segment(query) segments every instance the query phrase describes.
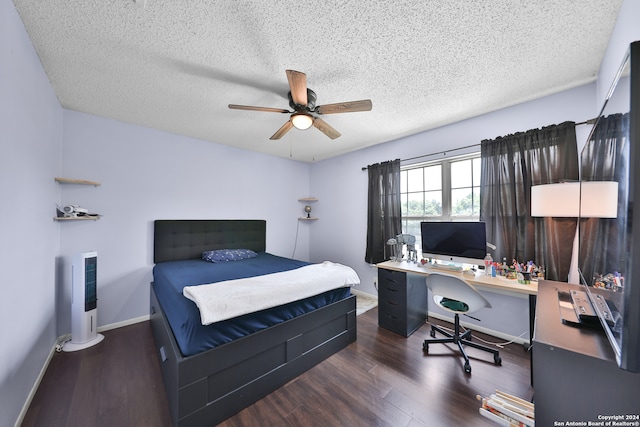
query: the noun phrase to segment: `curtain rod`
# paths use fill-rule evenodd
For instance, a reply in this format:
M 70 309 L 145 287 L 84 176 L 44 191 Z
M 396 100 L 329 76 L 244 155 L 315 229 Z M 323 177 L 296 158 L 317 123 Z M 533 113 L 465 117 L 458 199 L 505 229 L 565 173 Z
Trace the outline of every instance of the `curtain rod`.
M 447 152 L 457 151 L 482 145 L 480 144 L 474 144 L 466 146 L 463 147 L 453 148 L 449 150 L 440 151 L 418 156 L 399 160 L 402 162 L 409 161 L 440 154 L 446 155 Z M 591 118 L 593 119 L 586 120 L 582 122 L 575 123 L 576 126 L 580 125 L 591 124 L 595 124 L 598 118 Z M 368 166 L 362 167 L 362 171 L 368 170 Z
M 414 160 L 422 158 L 440 154 L 446 155 L 447 152 L 450 152 L 479 146 L 482 144 L 474 144 L 472 145 L 465 146 L 463 147 L 453 148 L 449 150 L 440 151 L 422 155 L 405 159 L 401 159 L 400 161 L 402 162 Z M 366 167 L 362 167 L 362 171 L 368 170 L 368 166 L 364 166 Z

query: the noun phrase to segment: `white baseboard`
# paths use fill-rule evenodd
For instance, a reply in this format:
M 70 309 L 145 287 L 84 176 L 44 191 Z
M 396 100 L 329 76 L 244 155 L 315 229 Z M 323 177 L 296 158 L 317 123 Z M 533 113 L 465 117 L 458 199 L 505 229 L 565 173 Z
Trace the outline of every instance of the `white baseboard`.
M 373 299 L 378 300 L 378 296 L 373 294 L 368 293 L 354 288 L 351 288 L 351 293 L 357 295 L 363 295 L 367 297 L 369 297 Z
M 45 374 L 51 360 L 55 352 L 56 346 L 59 340 L 56 340 L 49 353 L 47 358 L 44 363 L 36 380 L 24 404 L 14 425 L 14 427 L 20 427 L 23 421 L 29 407 Z
M 131 325 L 145 321 L 150 320 L 150 315 L 146 315 L 131 319 L 120 322 L 113 323 L 108 325 L 100 326 L 97 329 L 98 332 L 102 332 L 123 327 Z
M 524 338 L 521 336 L 517 337 L 512 335 L 497 331 L 474 324 L 469 323 L 462 320 L 460 320 L 460 325 L 478 332 L 484 333 L 491 336 L 503 339 L 508 342 L 511 342 L 528 346 L 529 342 L 528 338 Z M 434 318 L 452 323 L 454 323 L 454 318 L 441 315 L 437 313 L 428 312 L 428 316 Z M 522 334 L 524 335 L 528 335 L 528 331 Z
M 48 356 L 31 390 L 15 423 L 15 427 L 20 427 L 23 421 L 27 411 L 33 399 L 44 376 L 59 343 L 70 337 L 69 333 L 58 337 L 52 346 Z M 145 315 L 139 317 L 98 327 L 96 332 L 102 332 L 127 326 L 145 321 L 150 320 L 150 315 Z

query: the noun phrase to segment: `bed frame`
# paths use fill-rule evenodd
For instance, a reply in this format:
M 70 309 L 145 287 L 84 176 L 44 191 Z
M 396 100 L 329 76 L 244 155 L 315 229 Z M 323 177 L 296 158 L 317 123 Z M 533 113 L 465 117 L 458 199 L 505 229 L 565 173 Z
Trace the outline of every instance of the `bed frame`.
M 151 324 L 157 348 L 172 419 L 175 426 L 213 426 L 257 401 L 356 340 L 356 318 L 355 295 L 340 301 L 250 335 L 189 357 L 182 356 L 163 311 L 151 286 Z M 266 222 L 262 220 L 156 220 L 154 226 L 154 262 L 200 258 L 202 251 L 229 248 L 244 248 L 265 252 L 266 242 Z

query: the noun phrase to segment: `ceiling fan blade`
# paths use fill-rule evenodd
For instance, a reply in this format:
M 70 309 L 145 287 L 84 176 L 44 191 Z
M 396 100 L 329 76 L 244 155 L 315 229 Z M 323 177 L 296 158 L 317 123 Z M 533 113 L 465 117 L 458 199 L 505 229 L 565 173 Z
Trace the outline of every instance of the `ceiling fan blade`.
M 370 111 L 372 108 L 372 104 L 371 100 L 367 99 L 368 100 L 363 100 L 330 104 L 318 106 L 315 111 L 320 114 L 329 114 L 342 113 L 364 111 Z
M 287 133 L 293 126 L 293 125 L 289 119 L 275 134 L 270 137 L 270 140 L 277 140 L 279 139 Z
M 286 113 L 290 113 L 292 112 L 284 109 L 265 107 L 248 106 L 242 105 L 230 104 L 229 103 L 228 108 L 232 109 L 247 110 L 256 111 L 269 112 Z
M 320 130 L 322 132 L 330 138 L 335 139 L 341 136 L 341 134 L 336 130 L 325 122 L 325 121 L 321 119 L 316 117 L 317 118 L 314 118 L 313 126 Z
M 298 71 L 292 70 L 286 70 L 287 78 L 288 80 L 293 101 L 296 105 L 307 106 L 308 101 L 307 96 L 307 89 L 306 74 Z

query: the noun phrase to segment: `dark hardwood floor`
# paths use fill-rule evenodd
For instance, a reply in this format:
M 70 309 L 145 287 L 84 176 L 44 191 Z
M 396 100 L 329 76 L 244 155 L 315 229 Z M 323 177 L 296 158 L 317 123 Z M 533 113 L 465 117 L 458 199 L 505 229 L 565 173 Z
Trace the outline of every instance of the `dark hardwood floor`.
M 463 360 L 452 345 L 431 345 L 427 356 L 422 352 L 422 341 L 430 336 L 428 324 L 423 326 L 407 339 L 377 327 L 377 307 L 357 317 L 358 334 L 357 341 L 261 400 L 220 424 L 225 427 L 266 425 L 275 426 L 496 426 L 479 415 L 476 395 L 488 396 L 497 389 L 530 400 L 533 395 L 529 374 L 530 363 L 528 354 L 521 345 L 511 344 L 501 350 L 502 366 L 493 365 L 493 355 L 471 348 L 467 351 L 471 359 L 472 374 L 463 373 Z M 74 353 L 56 353 L 24 419 L 23 426 L 170 426 L 171 422 L 149 321 L 105 332 L 105 340 L 96 346 Z M 501 340 L 479 334 L 473 336 L 495 342 Z M 435 319 L 436 324 L 452 326 Z

